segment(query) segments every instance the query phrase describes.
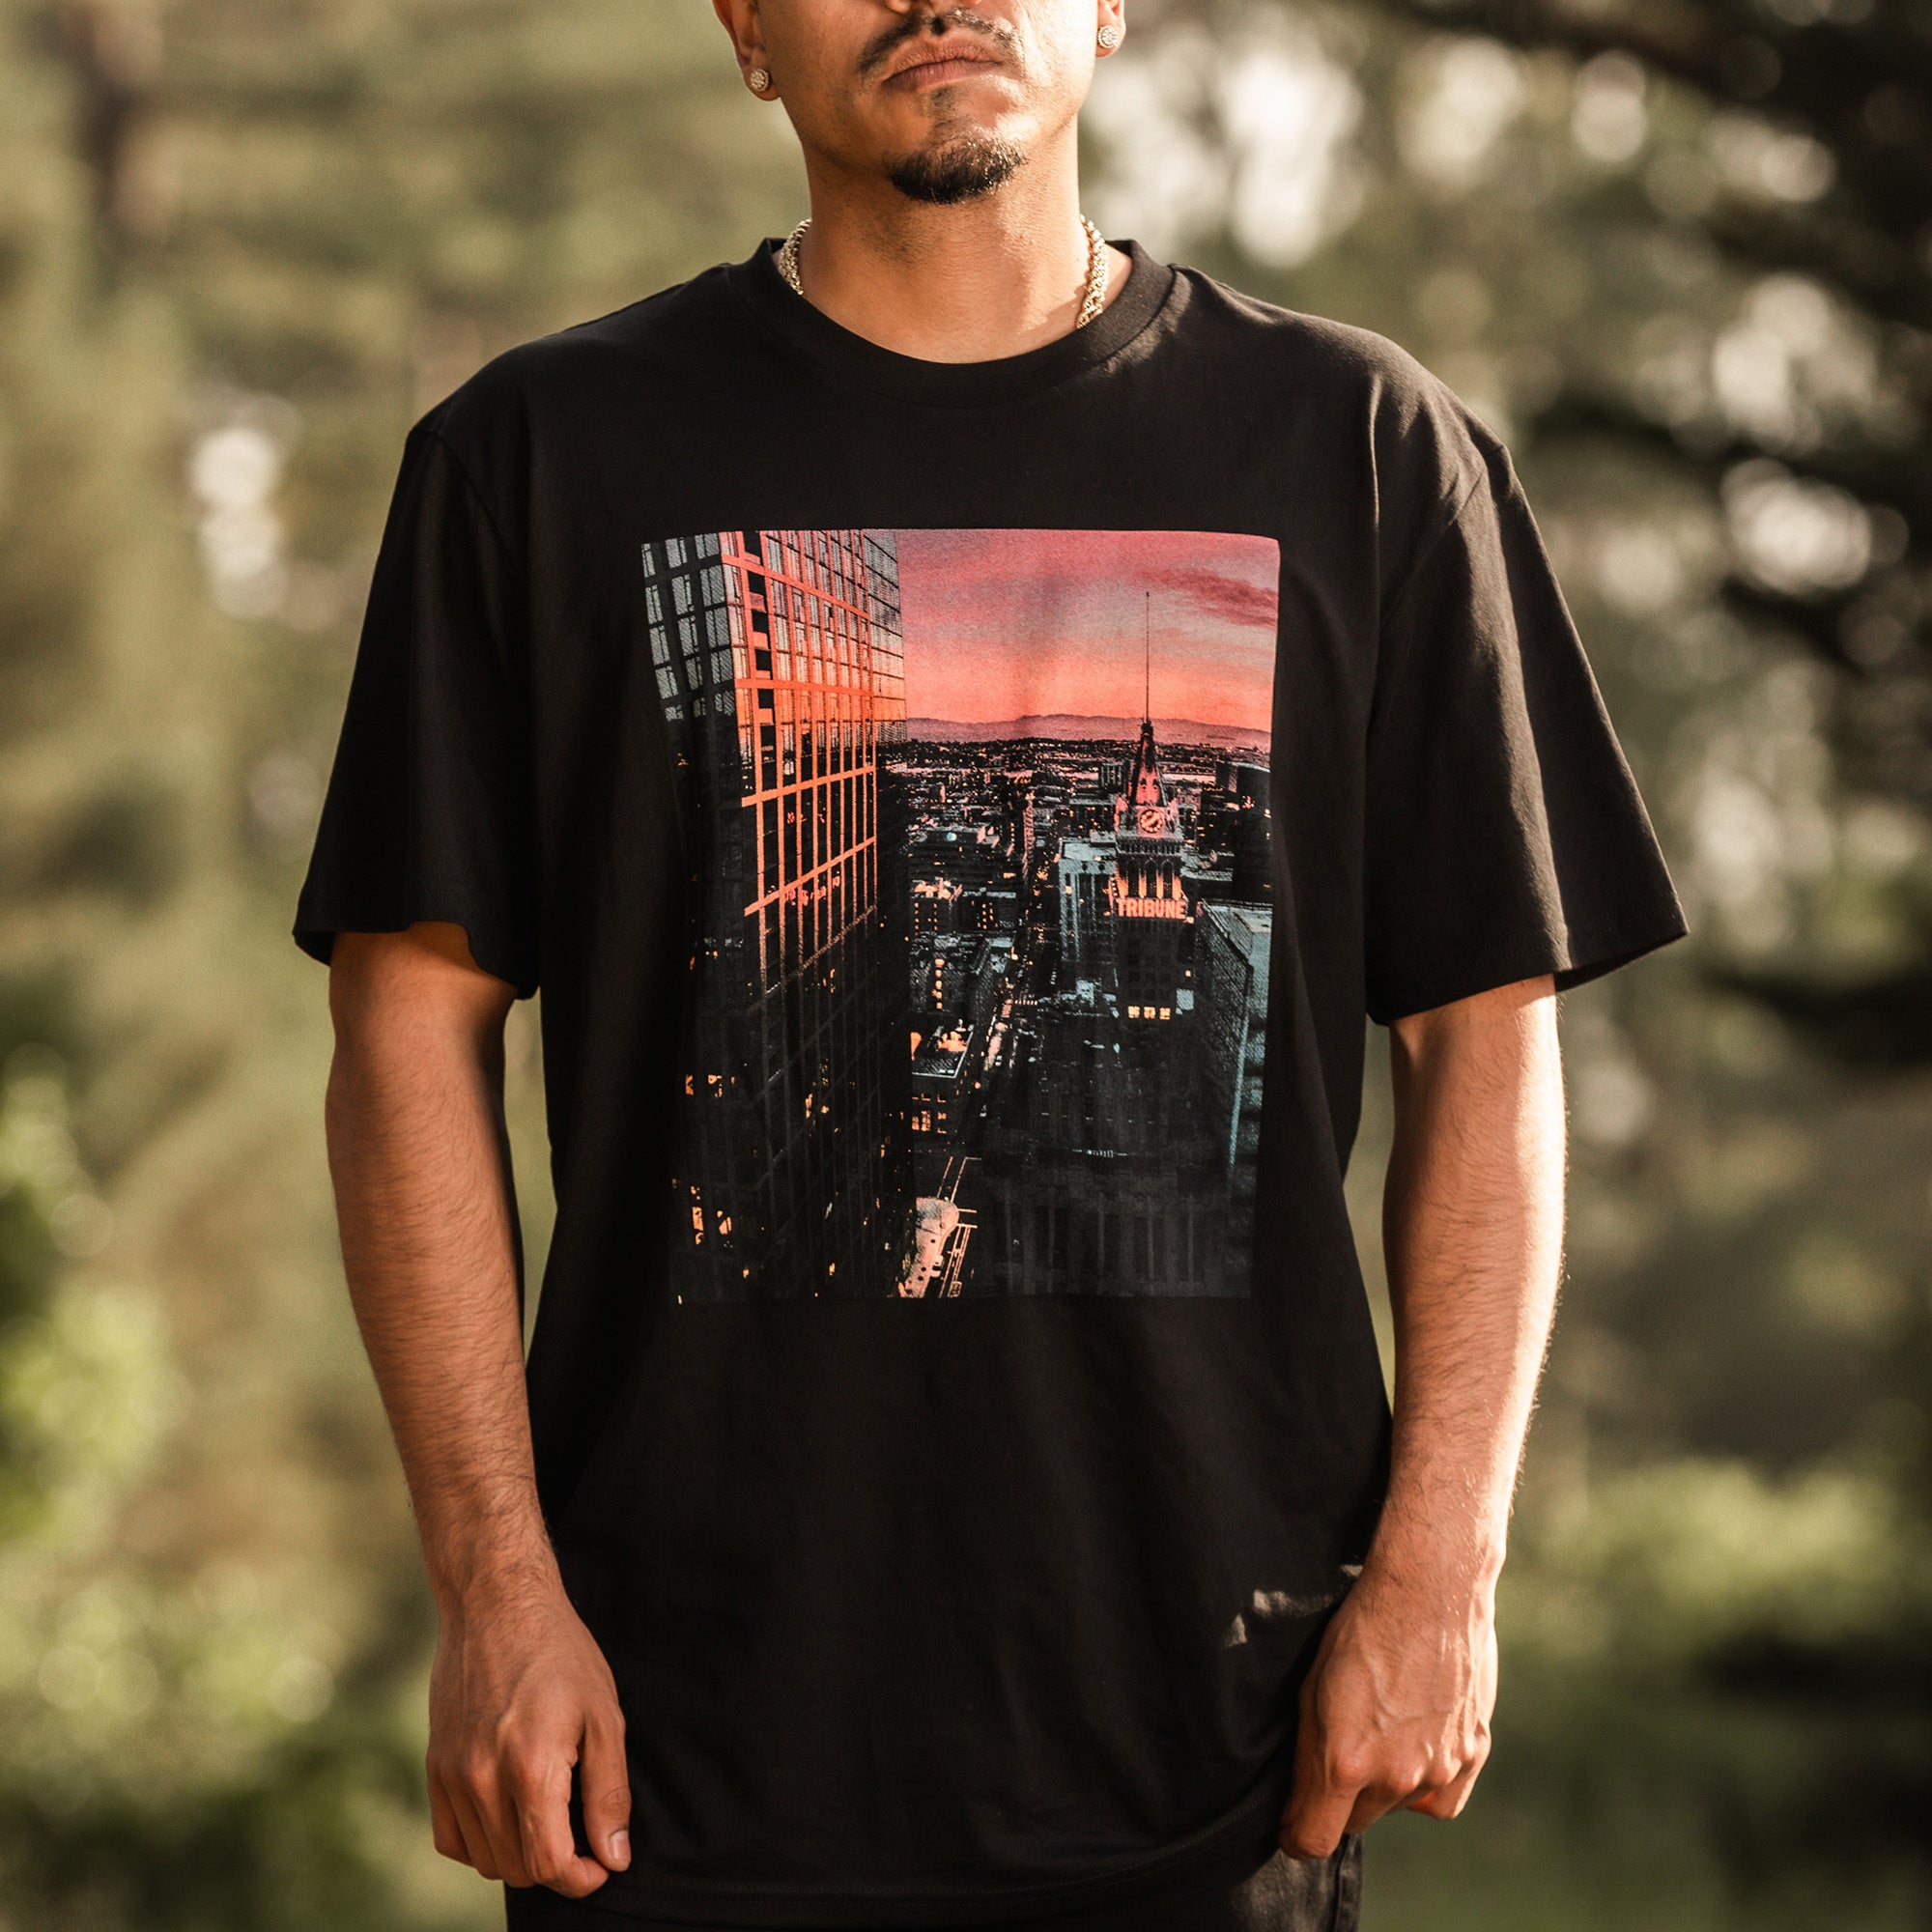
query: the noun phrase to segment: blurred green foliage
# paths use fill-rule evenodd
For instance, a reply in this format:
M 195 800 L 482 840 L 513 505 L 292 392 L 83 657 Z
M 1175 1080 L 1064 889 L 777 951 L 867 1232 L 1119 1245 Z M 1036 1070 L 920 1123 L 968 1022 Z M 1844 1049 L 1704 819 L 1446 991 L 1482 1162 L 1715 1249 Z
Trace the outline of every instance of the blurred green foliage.
M 781 116 L 745 97 L 706 10 L 651 0 L 0 0 L 0 1924 L 37 1932 L 482 1926 L 498 1920 L 494 1889 L 431 1854 L 417 1774 L 430 1625 L 406 1504 L 338 1280 L 318 1124 L 327 1043 L 320 977 L 285 939 L 405 427 L 497 347 L 618 305 L 789 225 L 802 186 Z M 1925 669 L 1922 540 L 1896 504 L 1856 493 L 1872 449 L 1922 447 L 1926 337 L 1899 305 L 1738 242 L 1744 216 L 1821 208 L 1833 177 L 1818 137 L 1616 41 L 1665 16 L 1596 8 L 1591 41 L 1519 9 L 1504 41 L 1356 10 L 1173 0 L 1139 9 L 1087 117 L 1089 203 L 1105 223 L 1274 299 L 1382 329 L 1418 353 L 1508 437 L 1693 916 L 1696 940 L 1566 1002 L 1574 1140 L 1570 1278 L 1505 1581 L 1497 1753 L 1464 1820 L 1378 1827 L 1368 1894 L 1376 1928 L 1922 1926 L 1932 1912 L 1922 1824 L 1932 1799 L 1932 1537 L 1926 1521 L 1932 1074 L 1870 992 L 1924 975 L 1932 862 L 1915 690 Z M 548 1230 L 534 1030 L 514 1016 L 511 1105 L 533 1257 Z M 1371 1268 L 1387 1099 L 1378 1086 L 1351 1182 Z M 1780 37 L 1810 0 L 1770 0 L 1719 34 Z M 1807 19 L 1875 33 L 1887 19 L 1835 0 Z

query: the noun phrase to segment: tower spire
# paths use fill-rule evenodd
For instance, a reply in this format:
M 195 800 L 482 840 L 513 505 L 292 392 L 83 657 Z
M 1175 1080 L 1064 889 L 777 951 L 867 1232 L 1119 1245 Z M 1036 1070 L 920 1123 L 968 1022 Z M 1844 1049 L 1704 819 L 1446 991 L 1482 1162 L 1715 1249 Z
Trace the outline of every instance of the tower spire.
M 1151 590 L 1144 592 L 1144 721 L 1151 723 Z

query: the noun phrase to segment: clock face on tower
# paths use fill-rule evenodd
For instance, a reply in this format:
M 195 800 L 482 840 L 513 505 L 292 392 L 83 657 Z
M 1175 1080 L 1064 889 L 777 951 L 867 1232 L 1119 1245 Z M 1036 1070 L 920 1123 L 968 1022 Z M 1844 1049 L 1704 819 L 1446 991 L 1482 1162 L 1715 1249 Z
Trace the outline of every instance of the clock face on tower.
M 1164 814 L 1161 808 L 1153 806 L 1144 806 L 1139 810 L 1138 818 L 1140 830 L 1145 834 L 1151 836 L 1158 835 L 1163 829 Z

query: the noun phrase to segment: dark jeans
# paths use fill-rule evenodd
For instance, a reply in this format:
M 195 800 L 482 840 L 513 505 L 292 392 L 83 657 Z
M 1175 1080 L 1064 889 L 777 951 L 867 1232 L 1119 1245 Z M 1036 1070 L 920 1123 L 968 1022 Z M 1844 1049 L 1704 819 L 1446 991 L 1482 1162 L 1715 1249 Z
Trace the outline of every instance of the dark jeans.
M 1182 1882 L 1132 1899 L 1038 1918 L 989 1924 L 985 1932 L 1356 1932 L 1360 1913 L 1362 1839 L 1347 1835 L 1335 1856 L 1327 1861 L 1297 1861 L 1278 1853 L 1251 1875 L 1236 1883 Z M 572 1901 L 542 1888 L 506 1889 L 508 1932 L 717 1932 L 611 1913 L 590 1901 Z

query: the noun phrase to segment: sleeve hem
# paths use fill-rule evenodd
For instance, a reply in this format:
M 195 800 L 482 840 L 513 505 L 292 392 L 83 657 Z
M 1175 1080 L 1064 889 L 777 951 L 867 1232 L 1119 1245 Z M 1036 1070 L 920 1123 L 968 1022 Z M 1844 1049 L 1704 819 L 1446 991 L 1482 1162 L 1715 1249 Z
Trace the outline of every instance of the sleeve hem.
M 1674 904 L 1571 929 L 1567 934 L 1546 933 L 1520 939 L 1457 970 L 1409 988 L 1393 1000 L 1369 1002 L 1368 1016 L 1381 1026 L 1470 997 L 1548 974 L 1560 993 L 1614 971 L 1687 935 L 1688 927 L 1680 908 Z
M 509 948 L 497 942 L 483 923 L 450 909 L 423 909 L 405 916 L 392 913 L 379 916 L 350 917 L 328 922 L 300 918 L 292 930 L 296 945 L 307 955 L 327 966 L 331 960 L 335 937 L 341 932 L 400 933 L 420 923 L 444 923 L 459 925 L 468 937 L 472 957 L 479 969 L 510 986 L 519 1000 L 530 998 L 539 990 L 539 978 L 526 963 L 515 960 Z

